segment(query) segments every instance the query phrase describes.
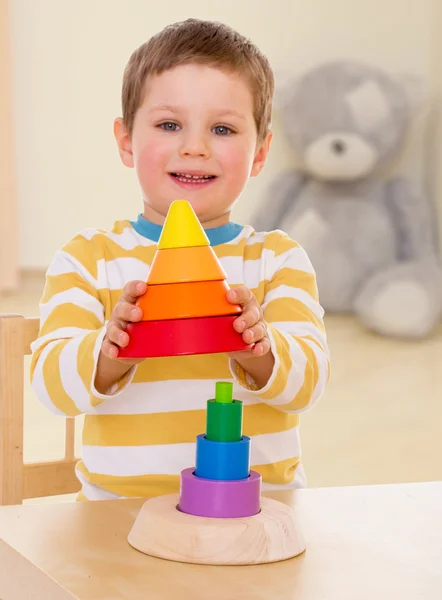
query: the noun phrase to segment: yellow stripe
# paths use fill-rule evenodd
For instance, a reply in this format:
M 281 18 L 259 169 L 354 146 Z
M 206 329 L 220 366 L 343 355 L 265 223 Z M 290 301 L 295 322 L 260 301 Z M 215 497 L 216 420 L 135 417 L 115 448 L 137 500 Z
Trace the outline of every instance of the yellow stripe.
M 97 290 L 85 280 L 75 273 L 68 273 L 54 276 L 47 276 L 45 286 L 41 300 L 42 303 L 46 303 L 55 295 L 68 290 L 75 288 L 81 289 L 90 295 L 99 300 L 99 295 Z
M 319 378 L 319 368 L 315 354 L 312 348 L 301 338 L 292 336 L 301 347 L 307 359 L 307 361 L 304 373 L 304 381 L 302 386 L 295 398 L 290 402 L 280 406 L 280 408 L 286 411 L 299 410 L 305 408 L 309 403 Z
M 278 485 L 291 483 L 294 479 L 296 470 L 300 462 L 299 457 L 293 457 L 288 459 L 270 464 L 252 466 L 251 469 L 260 473 L 264 482 L 272 484 L 278 484 Z
M 206 426 L 206 409 L 165 413 L 122 415 L 86 415 L 83 430 L 83 444 L 93 446 L 129 446 L 158 445 L 195 442 L 196 436 L 205 432 Z M 286 431 L 298 425 L 298 415 L 283 413 L 263 403 L 261 404 L 244 406 L 243 434 L 249 436 Z
M 89 273 L 94 279 L 97 279 L 97 263 L 95 250 L 90 241 L 80 235 L 78 235 L 63 246 L 62 250 L 77 260 Z
M 258 260 L 261 258 L 264 244 L 261 242 L 257 243 L 251 244 L 250 245 L 246 245 L 244 249 L 244 261 L 251 260 Z
M 235 244 L 223 244 L 217 245 L 212 247 L 215 253 L 218 258 L 229 257 L 243 257 L 247 239 L 243 238 L 239 243 Z
M 270 325 L 276 345 L 276 353 L 281 362 L 276 376 L 269 389 L 265 392 L 260 392 L 259 397 L 265 400 L 270 400 L 275 398 L 282 394 L 286 386 L 288 373 L 292 367 L 292 360 L 289 353 L 289 344 L 286 338 Z
M 285 285 L 290 287 L 302 289 L 310 295 L 314 299 L 318 302 L 318 290 L 315 275 L 307 272 L 287 267 L 286 267 L 279 270 L 272 281 L 268 282 L 264 291 L 268 293 L 276 289 L 281 285 Z
M 293 240 L 286 234 L 279 231 L 275 231 L 269 233 L 266 237 L 264 246 L 274 250 L 276 257 L 286 252 L 295 248 L 299 248 L 300 246 L 297 242 Z
M 77 370 L 87 390 L 89 390 L 91 386 L 93 373 L 95 364 L 94 365 L 93 353 L 97 338 L 100 334 L 100 329 L 85 336 L 79 345 L 77 353 Z M 95 406 L 103 401 L 96 399 L 96 403 L 91 396 L 91 405 Z
M 213 379 L 231 379 L 232 375 L 230 371 L 228 358 L 226 354 L 220 353 L 218 354 L 213 354 L 193 356 L 181 356 L 162 358 L 150 358 L 139 365 L 136 370 L 134 377 L 133 382 L 152 382 L 168 380 L 177 380 L 200 379 L 208 380 Z M 176 396 L 179 400 L 179 389 Z
M 324 325 L 321 319 L 317 318 L 309 308 L 302 302 L 293 298 L 284 297 L 282 298 L 277 298 L 269 302 L 264 311 L 264 318 L 267 323 L 284 321 L 301 322 L 312 322 L 320 332 L 325 332 Z
M 77 305 L 68 303 L 57 305 L 48 316 L 41 329 L 39 335 L 41 337 L 54 331 L 60 328 L 72 327 L 76 327 L 88 330 L 100 328 L 103 324 L 94 313 Z
M 42 369 L 44 384 L 48 394 L 52 402 L 60 411 L 69 416 L 76 416 L 81 413 L 70 396 L 66 392 L 61 380 L 59 364 L 60 354 L 70 341 L 69 339 L 58 343 L 51 349 L 44 362 Z
M 130 229 L 134 231 L 132 226 L 129 220 L 121 220 L 115 222 L 112 227 L 111 232 L 116 234 L 118 235 L 123 233 L 125 229 Z

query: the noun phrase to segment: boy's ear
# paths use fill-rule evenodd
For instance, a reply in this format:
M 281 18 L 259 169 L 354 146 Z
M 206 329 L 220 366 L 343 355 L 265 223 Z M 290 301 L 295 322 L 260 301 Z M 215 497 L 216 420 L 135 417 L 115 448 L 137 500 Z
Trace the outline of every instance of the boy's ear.
M 261 172 L 264 166 L 269 152 L 273 134 L 270 130 L 265 139 L 257 148 L 257 149 L 252 166 L 250 177 L 256 177 Z
M 134 168 L 134 163 L 131 138 L 127 131 L 127 129 L 123 119 L 119 117 L 114 120 L 114 135 L 117 142 L 120 157 L 124 165 L 130 168 Z

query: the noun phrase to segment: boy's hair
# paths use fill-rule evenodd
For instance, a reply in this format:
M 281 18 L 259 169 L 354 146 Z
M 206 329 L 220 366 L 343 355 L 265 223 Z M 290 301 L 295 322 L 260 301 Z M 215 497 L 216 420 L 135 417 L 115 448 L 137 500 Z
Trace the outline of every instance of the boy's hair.
M 187 20 L 169 25 L 155 35 L 133 52 L 124 72 L 122 92 L 122 103 L 123 117 L 127 130 L 131 136 L 136 112 L 143 102 L 146 80 L 151 75 L 158 75 L 179 65 L 191 63 L 203 64 L 240 73 L 248 78 L 252 93 L 254 105 L 254 115 L 259 141 L 264 141 L 270 127 L 274 86 L 274 76 L 268 60 L 252 42 L 225 24 L 194 19 Z

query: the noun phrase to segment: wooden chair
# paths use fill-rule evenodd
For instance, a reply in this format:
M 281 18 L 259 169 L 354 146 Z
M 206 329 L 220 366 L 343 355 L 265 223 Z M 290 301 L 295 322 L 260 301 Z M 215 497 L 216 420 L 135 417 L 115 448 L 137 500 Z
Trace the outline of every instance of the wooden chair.
M 76 459 L 74 453 L 75 419 L 66 418 L 65 458 L 37 463 L 24 463 L 23 456 L 24 400 L 24 356 L 31 354 L 30 345 L 38 336 L 39 326 L 39 318 L 25 318 L 19 315 L 0 315 L 0 505 L 19 504 L 25 499 L 67 494 L 79 492 L 80 484 L 75 474 Z

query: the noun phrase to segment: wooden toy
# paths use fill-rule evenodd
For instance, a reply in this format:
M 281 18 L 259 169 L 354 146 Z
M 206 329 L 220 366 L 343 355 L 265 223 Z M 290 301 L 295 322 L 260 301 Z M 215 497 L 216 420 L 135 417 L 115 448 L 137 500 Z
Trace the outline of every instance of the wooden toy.
M 242 334 L 235 331 L 232 324 L 241 313 L 241 306 L 229 303 L 226 297 L 229 287 L 226 281 L 226 274 L 210 244 L 206 234 L 190 204 L 184 200 L 177 200 L 170 206 L 148 277 L 146 293 L 138 299 L 137 304 L 143 311 L 142 321 L 128 324 L 129 344 L 119 351 L 119 358 L 141 358 L 241 351 L 254 347 L 243 342 Z
M 250 438 L 242 435 L 242 403 L 232 399 L 233 384 L 229 382 L 217 382 L 215 399 L 207 401 L 206 434 L 197 435 L 196 454 L 196 466 L 184 469 L 180 477 L 180 493 L 161 496 L 147 500 L 143 505 L 128 536 L 129 544 L 143 553 L 166 559 L 192 563 L 236 565 L 255 564 L 279 561 L 296 556 L 305 550 L 305 544 L 298 530 L 293 509 L 278 501 L 261 497 L 261 474 L 250 469 Z

